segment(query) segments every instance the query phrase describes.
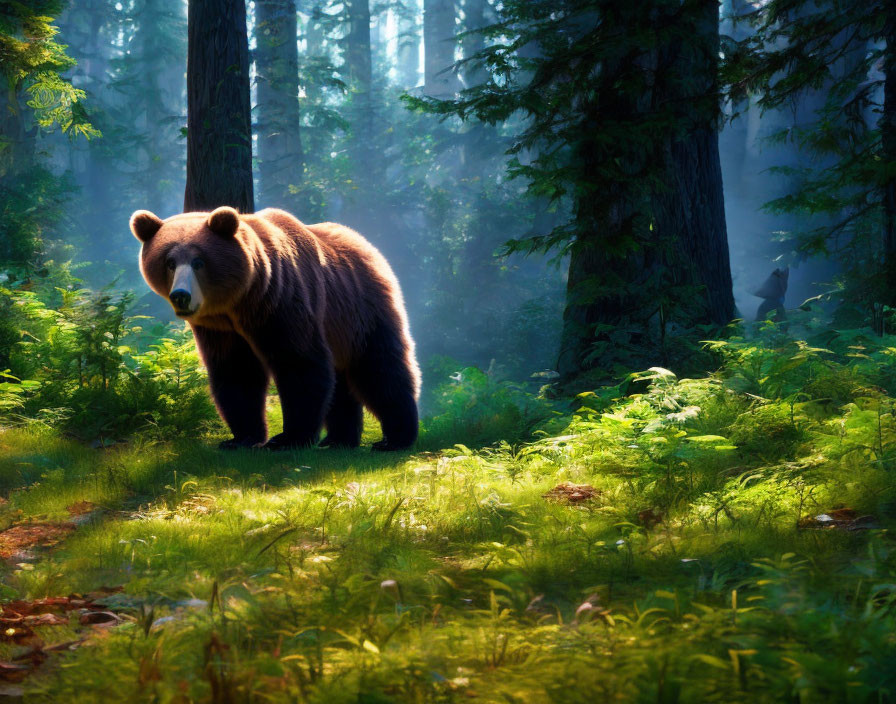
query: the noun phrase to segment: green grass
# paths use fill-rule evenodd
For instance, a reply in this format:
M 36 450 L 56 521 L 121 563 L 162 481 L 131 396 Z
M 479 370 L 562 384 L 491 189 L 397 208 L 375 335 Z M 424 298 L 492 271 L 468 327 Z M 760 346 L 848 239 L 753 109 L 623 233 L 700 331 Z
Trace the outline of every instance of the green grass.
M 870 357 L 818 357 L 788 342 L 759 360 L 734 344 L 725 371 L 709 380 L 678 380 L 661 370 L 649 374 L 643 394 L 622 397 L 618 388 L 579 396 L 578 413 L 554 417 L 539 438 L 481 447 L 451 446 L 447 436 L 464 426 L 463 412 L 430 424 L 416 455 L 316 449 L 297 453 L 218 452 L 213 435 L 191 440 L 133 440 L 95 451 L 37 425 L 0 430 L 0 485 L 10 494 L 3 516 L 64 521 L 68 505 L 85 499 L 102 507 L 104 513 L 33 563 L 4 567 L 0 587 L 5 598 L 35 598 L 123 585 L 126 590 L 112 599 L 127 620 L 71 653 L 56 655 L 25 683 L 27 700 L 43 702 L 454 702 L 631 702 L 892 701 L 896 684 L 896 554 L 888 532 L 894 512 L 892 453 L 896 438 L 886 363 Z M 871 531 L 815 530 L 799 521 L 842 505 L 875 517 Z M 543 494 L 562 481 L 591 484 L 602 493 L 582 507 L 546 501 Z M 68 628 L 44 627 L 40 635 L 49 643 L 72 638 Z M 0 659 L 14 657 L 14 646 L 1 645 Z M 841 383 L 833 404 L 828 377 Z M 365 442 L 378 436 L 369 422 Z

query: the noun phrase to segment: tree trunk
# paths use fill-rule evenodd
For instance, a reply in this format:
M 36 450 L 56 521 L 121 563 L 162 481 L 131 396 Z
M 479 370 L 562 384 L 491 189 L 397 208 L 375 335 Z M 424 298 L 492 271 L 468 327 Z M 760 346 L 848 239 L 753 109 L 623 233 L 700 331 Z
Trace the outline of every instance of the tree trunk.
M 4 149 L 0 151 L 0 181 L 15 182 L 19 175 L 33 166 L 35 154 L 35 139 L 37 131 L 36 127 L 26 127 L 26 115 L 29 110 L 26 105 L 27 99 L 20 89 L 20 80 L 12 86 L 4 85 L 0 93 L 0 136 L 7 141 Z
M 606 8 L 600 19 L 617 52 L 603 61 L 590 98 L 583 100 L 577 141 L 573 146 L 575 238 L 571 248 L 565 313 L 558 370 L 566 379 L 597 366 L 608 375 L 619 362 L 629 366 L 683 361 L 666 334 L 672 330 L 685 331 L 696 323 L 726 324 L 734 315 L 717 134 L 719 99 L 716 78 L 718 43 L 718 4 L 716 0 L 690 0 L 684 3 L 658 3 L 650 13 L 635 4 Z
M 244 213 L 254 211 L 248 43 L 244 0 L 190 0 L 188 15 L 187 95 L 188 99 L 187 176 L 184 202 L 184 211 L 210 210 L 222 205 L 229 205 Z
M 661 146 L 661 162 L 666 165 L 665 187 L 653 198 L 657 237 L 668 249 L 672 285 L 680 288 L 683 299 L 677 306 L 686 323 L 725 325 L 735 317 L 718 140 L 720 101 L 718 84 L 719 20 L 717 0 L 697 0 L 676 8 L 672 19 L 660 17 L 662 27 L 670 27 L 671 21 L 680 22 L 670 43 L 659 50 L 654 108 L 657 114 L 667 115 L 674 123 L 673 131 Z
M 464 31 L 469 33 L 462 40 L 463 55 L 465 59 L 475 55 L 485 48 L 485 38 L 479 31 L 489 24 L 486 15 L 489 5 L 488 0 L 465 0 L 463 7 L 464 11 Z M 464 87 L 469 88 L 483 83 L 490 76 L 484 67 L 476 63 L 466 63 L 462 71 Z
M 357 167 L 363 170 L 374 166 L 373 135 L 374 120 L 372 98 L 372 66 L 369 0 L 346 0 L 345 4 L 348 24 L 344 55 L 346 76 L 352 96 L 351 103 L 353 134 L 353 151 Z
M 882 198 L 883 204 L 884 230 L 885 302 L 896 308 L 896 177 L 892 172 L 892 165 L 896 164 L 896 8 L 891 4 L 886 12 L 884 70 L 885 81 L 883 113 L 880 120 L 882 147 L 882 163 L 890 166 L 890 174 L 884 179 Z
M 634 83 L 640 70 L 637 50 L 630 50 L 604 64 L 596 83 L 595 97 L 584 104 L 579 143 L 574 144 L 576 180 L 581 185 L 574 200 L 575 239 L 571 247 L 563 325 L 557 370 L 566 380 L 595 366 L 606 366 L 608 372 L 619 351 L 625 349 L 630 362 L 638 363 L 637 350 L 648 346 L 645 336 L 657 309 L 648 285 L 654 271 L 651 251 L 643 236 L 648 230 L 644 215 L 645 199 L 637 174 L 643 170 L 644 155 L 633 144 L 610 143 L 599 138 L 602 122 L 609 121 L 617 125 L 633 125 L 642 120 L 643 98 L 616 88 L 620 81 Z M 626 172 L 619 178 L 594 179 L 595 168 L 609 163 L 620 163 Z
M 432 97 L 444 98 L 453 97 L 460 87 L 453 68 L 455 61 L 455 37 L 457 33 L 455 26 L 455 8 L 453 0 L 424 0 L 424 66 L 425 94 Z
M 297 9 L 308 17 L 302 28 L 303 36 L 306 43 L 306 57 L 312 58 L 321 56 L 324 52 L 323 46 L 324 32 L 321 22 L 323 14 L 322 8 L 323 4 L 322 0 L 302 0 Z
M 297 18 L 295 0 L 256 0 L 256 28 L 257 136 L 259 182 L 262 198 L 267 205 L 289 208 L 296 199 L 290 192 L 290 186 L 299 186 L 302 180 L 303 154 L 300 136 L 300 118 L 298 92 Z
M 415 88 L 419 82 L 419 52 L 421 36 L 420 19 L 419 14 L 415 8 L 405 8 L 405 11 L 399 14 L 398 23 L 399 33 L 397 55 L 397 66 L 399 82 L 402 88 L 407 89 Z
M 137 16 L 136 47 L 139 52 L 140 104 L 144 111 L 146 136 L 143 147 L 146 164 L 145 176 L 141 177 L 146 199 L 142 206 L 154 212 L 168 212 L 176 195 L 173 191 L 172 181 L 180 181 L 171 174 L 172 164 L 181 163 L 180 151 L 170 126 L 165 123 L 174 115 L 183 114 L 183 66 L 175 60 L 186 58 L 177 51 L 179 44 L 174 43 L 166 30 L 173 26 L 178 27 L 177 19 L 185 17 L 166 0 L 147 0 Z M 172 56 L 175 51 L 179 56 Z
M 617 204 L 607 212 L 595 200 L 579 197 L 575 207 L 575 215 L 580 231 L 570 251 L 566 300 L 557 370 L 563 378 L 568 379 L 596 366 L 606 366 L 608 373 L 621 345 L 632 351 L 631 359 L 637 365 L 636 350 L 644 345 L 644 336 L 648 329 L 647 319 L 656 312 L 643 298 L 630 293 L 640 282 L 645 284 L 651 270 L 647 251 L 629 252 L 620 256 L 607 256 L 606 237 L 618 242 L 633 239 L 638 219 L 637 195 L 626 185 L 618 184 L 607 194 Z M 614 334 L 617 330 L 627 331 L 619 336 Z

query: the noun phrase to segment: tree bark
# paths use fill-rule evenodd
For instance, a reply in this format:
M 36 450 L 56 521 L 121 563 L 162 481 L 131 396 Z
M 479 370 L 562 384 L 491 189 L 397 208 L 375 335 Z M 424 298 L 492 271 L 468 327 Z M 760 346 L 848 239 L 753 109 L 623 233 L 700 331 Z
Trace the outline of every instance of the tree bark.
M 372 97 L 372 65 L 369 0 L 345 0 L 348 26 L 344 54 L 346 78 L 352 95 L 351 106 L 353 133 L 353 151 L 357 167 L 361 169 L 374 168 L 375 163 L 373 139 L 374 129 L 374 121 Z
M 617 53 L 602 62 L 591 97 L 582 101 L 582 119 L 574 149 L 576 237 L 571 247 L 566 306 L 557 371 L 566 379 L 597 366 L 609 373 L 614 364 L 666 363 L 673 349 L 666 336 L 673 326 L 682 331 L 698 323 L 727 324 L 734 316 L 717 132 L 720 105 L 716 77 L 718 54 L 718 2 L 713 0 L 655 3 L 649 13 L 633 5 L 606 10 L 601 19 L 609 38 L 616 38 Z M 649 46 L 635 38 L 649 32 L 655 36 Z M 602 138 L 606 134 L 619 134 L 615 140 Z
M 256 0 L 256 25 L 257 141 L 260 194 L 267 205 L 288 208 L 296 199 L 290 193 L 290 186 L 297 186 L 302 182 L 303 152 L 301 140 L 298 83 L 297 18 L 295 0 Z
M 464 11 L 464 32 L 470 32 L 462 40 L 463 55 L 465 59 L 475 55 L 485 48 L 485 38 L 479 31 L 489 24 L 487 18 L 488 0 L 465 0 L 463 7 Z M 464 87 L 469 88 L 483 83 L 488 77 L 488 72 L 481 65 L 474 63 L 465 63 L 462 71 Z
M 397 53 L 398 75 L 401 87 L 408 89 L 417 87 L 419 80 L 419 50 L 421 38 L 420 18 L 416 8 L 406 8 L 404 12 L 400 13 L 398 21 L 399 32 Z
M 244 0 L 190 0 L 188 15 L 187 95 L 188 99 L 187 173 L 184 206 L 184 211 L 209 210 L 227 204 L 243 212 L 254 211 L 248 43 Z
M 661 26 L 667 27 L 676 22 L 669 44 L 659 51 L 654 111 L 674 121 L 673 131 L 660 146 L 662 163 L 666 165 L 665 185 L 655 197 L 653 208 L 658 238 L 668 246 L 668 260 L 673 286 L 682 287 L 682 316 L 690 323 L 724 325 L 735 317 L 718 138 L 720 118 L 720 99 L 718 82 L 719 20 L 717 0 L 686 0 L 680 8 L 675 2 L 671 18 L 660 15 Z M 693 295 L 684 291 L 684 287 L 693 287 Z
M 172 39 L 170 32 L 185 29 L 186 7 L 166 0 L 146 0 L 136 17 L 137 23 L 134 45 L 138 53 L 132 69 L 139 77 L 139 106 L 144 114 L 146 135 L 142 143 L 145 161 L 145 171 L 139 177 L 146 199 L 142 206 L 155 213 L 169 212 L 177 195 L 173 185 L 181 180 L 172 175 L 172 165 L 182 163 L 181 149 L 176 140 L 176 130 L 170 123 L 171 117 L 183 114 L 184 84 L 183 63 L 186 52 L 186 45 Z
M 576 182 L 580 184 L 574 201 L 575 239 L 571 247 L 563 325 L 557 370 L 563 378 L 569 379 L 595 366 L 609 366 L 621 348 L 631 349 L 630 360 L 637 364 L 636 351 L 646 346 L 644 337 L 656 310 L 648 285 L 654 269 L 651 251 L 644 240 L 644 234 L 648 229 L 644 215 L 646 200 L 637 176 L 643 169 L 644 154 L 633 144 L 614 144 L 600 139 L 601 123 L 607 121 L 620 125 L 633 125 L 643 119 L 643 98 L 628 91 L 618 91 L 616 86 L 622 82 L 634 82 L 641 72 L 638 50 L 630 50 L 604 63 L 596 82 L 594 98 L 584 103 L 579 142 L 574 145 Z M 625 172 L 618 178 L 594 178 L 611 163 L 621 164 Z
M 424 0 L 424 68 L 425 94 L 430 97 L 445 98 L 454 96 L 460 86 L 453 68 L 455 61 L 455 37 L 457 33 L 455 26 L 455 6 L 453 0 Z

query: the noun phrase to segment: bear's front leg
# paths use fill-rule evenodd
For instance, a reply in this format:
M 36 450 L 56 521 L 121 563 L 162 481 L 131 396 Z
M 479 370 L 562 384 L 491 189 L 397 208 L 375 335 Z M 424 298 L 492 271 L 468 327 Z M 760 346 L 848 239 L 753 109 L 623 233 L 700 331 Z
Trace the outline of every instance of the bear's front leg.
M 220 414 L 233 434 L 233 438 L 219 444 L 220 449 L 236 449 L 242 447 L 251 447 L 264 443 L 267 437 L 265 414 L 265 402 L 269 378 L 268 372 L 244 338 L 234 332 L 211 329 L 193 324 L 193 330 L 198 349 L 208 371 L 212 396 Z
M 324 342 L 322 335 L 315 333 L 308 334 L 305 339 L 297 339 L 282 330 L 276 339 L 267 340 L 263 337 L 256 341 L 257 348 L 265 353 L 265 360 L 272 373 L 280 398 L 283 417 L 283 432 L 273 437 L 264 445 L 264 449 L 277 450 L 299 449 L 312 446 L 318 442 L 326 411 L 330 404 L 335 384 L 335 374 L 329 349 Z

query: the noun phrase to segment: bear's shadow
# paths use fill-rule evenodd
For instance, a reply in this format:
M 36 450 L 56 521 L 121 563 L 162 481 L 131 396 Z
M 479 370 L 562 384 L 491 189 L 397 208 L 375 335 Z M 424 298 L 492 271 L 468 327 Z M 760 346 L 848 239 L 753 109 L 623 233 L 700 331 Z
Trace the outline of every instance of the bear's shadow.
M 404 452 L 374 452 L 365 446 L 358 449 L 312 448 L 301 450 L 276 452 L 248 449 L 231 451 L 219 450 L 214 443 L 175 443 L 170 454 L 159 458 L 144 470 L 139 486 L 133 487 L 138 494 L 160 496 L 167 486 L 193 479 L 200 481 L 214 479 L 232 482 L 234 486 L 268 486 L 272 488 L 300 485 L 326 478 L 338 479 L 340 475 L 366 474 L 400 466 L 416 453 L 411 450 Z

